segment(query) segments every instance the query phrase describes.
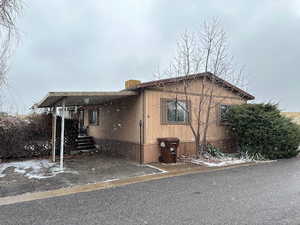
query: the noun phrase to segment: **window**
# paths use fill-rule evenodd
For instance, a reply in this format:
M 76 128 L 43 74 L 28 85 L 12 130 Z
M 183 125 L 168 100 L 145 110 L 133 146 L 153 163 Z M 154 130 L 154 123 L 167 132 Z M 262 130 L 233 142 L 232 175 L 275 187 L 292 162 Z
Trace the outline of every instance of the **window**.
M 187 124 L 189 120 L 188 119 L 189 115 L 188 111 L 190 107 L 187 103 L 186 101 L 173 99 L 162 99 L 162 108 L 161 106 L 162 114 L 161 112 L 162 116 L 161 122 L 165 124 Z
M 89 124 L 94 125 L 99 125 L 99 117 L 98 119 L 99 114 L 97 109 L 91 109 L 93 110 L 89 110 Z
M 220 107 L 220 121 L 221 123 L 225 123 L 226 124 L 228 122 L 226 118 L 226 114 L 230 108 L 231 106 L 232 105 L 227 105 L 221 104 Z

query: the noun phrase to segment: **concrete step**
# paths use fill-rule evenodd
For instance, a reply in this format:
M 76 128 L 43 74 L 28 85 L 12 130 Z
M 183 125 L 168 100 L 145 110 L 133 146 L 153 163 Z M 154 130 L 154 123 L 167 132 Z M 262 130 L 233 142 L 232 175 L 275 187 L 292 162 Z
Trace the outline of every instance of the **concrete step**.
M 76 144 L 77 146 L 88 145 L 94 145 L 95 144 L 94 141 L 90 141 L 86 142 L 77 142 Z
M 81 153 L 92 152 L 98 150 L 95 148 L 91 149 L 89 149 L 75 150 L 71 151 L 71 155 Z
M 86 149 L 90 149 L 95 148 L 95 145 L 87 145 L 83 146 L 76 146 L 76 149 L 79 150 Z
M 79 136 L 76 140 L 76 146 L 75 151 L 90 151 L 97 148 L 95 148 L 95 143 L 93 137 L 89 136 Z
M 93 140 L 93 137 L 89 136 L 80 136 L 76 139 L 77 141 L 84 140 Z

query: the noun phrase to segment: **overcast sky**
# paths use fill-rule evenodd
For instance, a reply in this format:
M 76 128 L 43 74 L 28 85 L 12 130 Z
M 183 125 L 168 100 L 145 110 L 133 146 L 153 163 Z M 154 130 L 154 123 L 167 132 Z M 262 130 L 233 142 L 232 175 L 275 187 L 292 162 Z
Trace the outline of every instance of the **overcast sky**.
M 298 71 L 300 62 L 300 0 L 255 0 L 249 1 L 233 0 L 229 1 L 211 0 L 204 1 L 190 0 L 118 0 L 107 1 L 93 0 L 80 1 L 68 0 L 53 0 L 49 1 L 33 0 L 24 0 L 26 4 L 18 25 L 21 32 L 21 41 L 12 60 L 11 69 L 8 75 L 9 87 L 6 92 L 5 103 L 6 109 L 23 113 L 34 103 L 40 100 L 50 91 L 95 91 L 118 90 L 123 88 L 125 79 L 138 79 L 144 81 L 152 80 L 157 65 L 163 66 L 172 57 L 175 48 L 176 36 L 187 28 L 193 29 L 199 26 L 203 20 L 216 16 L 220 18 L 229 37 L 233 54 L 240 64 L 246 65 L 246 73 L 249 84 L 248 91 L 255 96 L 258 102 L 265 101 L 279 102 L 280 108 L 286 111 L 300 111 L 300 76 Z

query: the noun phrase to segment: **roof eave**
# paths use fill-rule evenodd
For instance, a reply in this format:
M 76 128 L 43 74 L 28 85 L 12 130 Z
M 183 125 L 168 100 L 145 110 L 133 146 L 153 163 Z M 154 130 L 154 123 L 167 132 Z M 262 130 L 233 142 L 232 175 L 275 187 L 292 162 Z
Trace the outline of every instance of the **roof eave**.
M 191 76 L 187 79 L 194 79 L 203 78 L 204 76 L 209 77 L 214 77 L 218 80 L 220 81 L 233 91 L 235 93 L 243 98 L 247 100 L 254 100 L 255 98 L 254 96 L 241 89 L 225 80 L 209 72 L 205 72 L 207 73 L 202 73 L 189 75 L 187 76 Z M 124 90 L 129 90 L 138 91 L 136 90 L 151 88 L 155 86 L 164 85 L 168 85 L 182 80 L 185 79 L 185 76 L 181 76 L 183 77 L 165 79 L 149 82 L 142 83 L 132 88 L 126 89 Z
M 137 92 L 133 91 L 125 90 L 124 91 L 106 92 L 49 92 L 39 103 L 35 105 L 35 107 L 40 108 L 46 108 L 58 106 L 61 101 L 65 98 L 78 98 L 82 100 L 84 98 L 90 98 L 88 97 L 95 98 L 101 98 L 101 97 L 114 100 L 120 98 L 137 95 Z M 73 104 L 69 106 L 80 106 L 84 105 L 81 103 L 77 103 L 79 104 Z

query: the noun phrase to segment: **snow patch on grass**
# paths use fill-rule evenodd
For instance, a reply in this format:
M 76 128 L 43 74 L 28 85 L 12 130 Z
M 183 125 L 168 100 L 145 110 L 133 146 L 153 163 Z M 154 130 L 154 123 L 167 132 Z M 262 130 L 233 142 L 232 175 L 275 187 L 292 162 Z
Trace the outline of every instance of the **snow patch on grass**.
M 58 174 L 66 172 L 69 173 L 78 173 L 75 171 L 61 171 L 56 163 L 49 162 L 49 160 L 30 160 L 28 161 L 22 161 L 18 162 L 4 163 L 0 164 L 0 178 L 6 176 L 5 171 L 9 168 L 14 168 L 14 172 L 17 173 L 22 174 L 26 177 L 30 179 L 41 179 L 50 178 L 55 176 Z
M 245 156 L 240 158 L 234 157 L 224 157 L 218 158 L 212 157 L 204 159 L 191 159 L 191 163 L 199 165 L 201 165 L 209 167 L 220 167 L 234 165 L 246 163 L 252 163 L 250 162 L 258 163 L 262 163 L 273 162 L 277 160 L 264 160 L 266 159 L 257 160 L 253 158 L 246 155 Z
M 215 160 L 208 160 L 196 159 L 192 159 L 191 162 L 195 164 L 202 165 L 209 167 L 219 167 L 233 165 L 252 162 L 254 161 L 242 159 L 238 159 L 228 158 L 229 159 Z

